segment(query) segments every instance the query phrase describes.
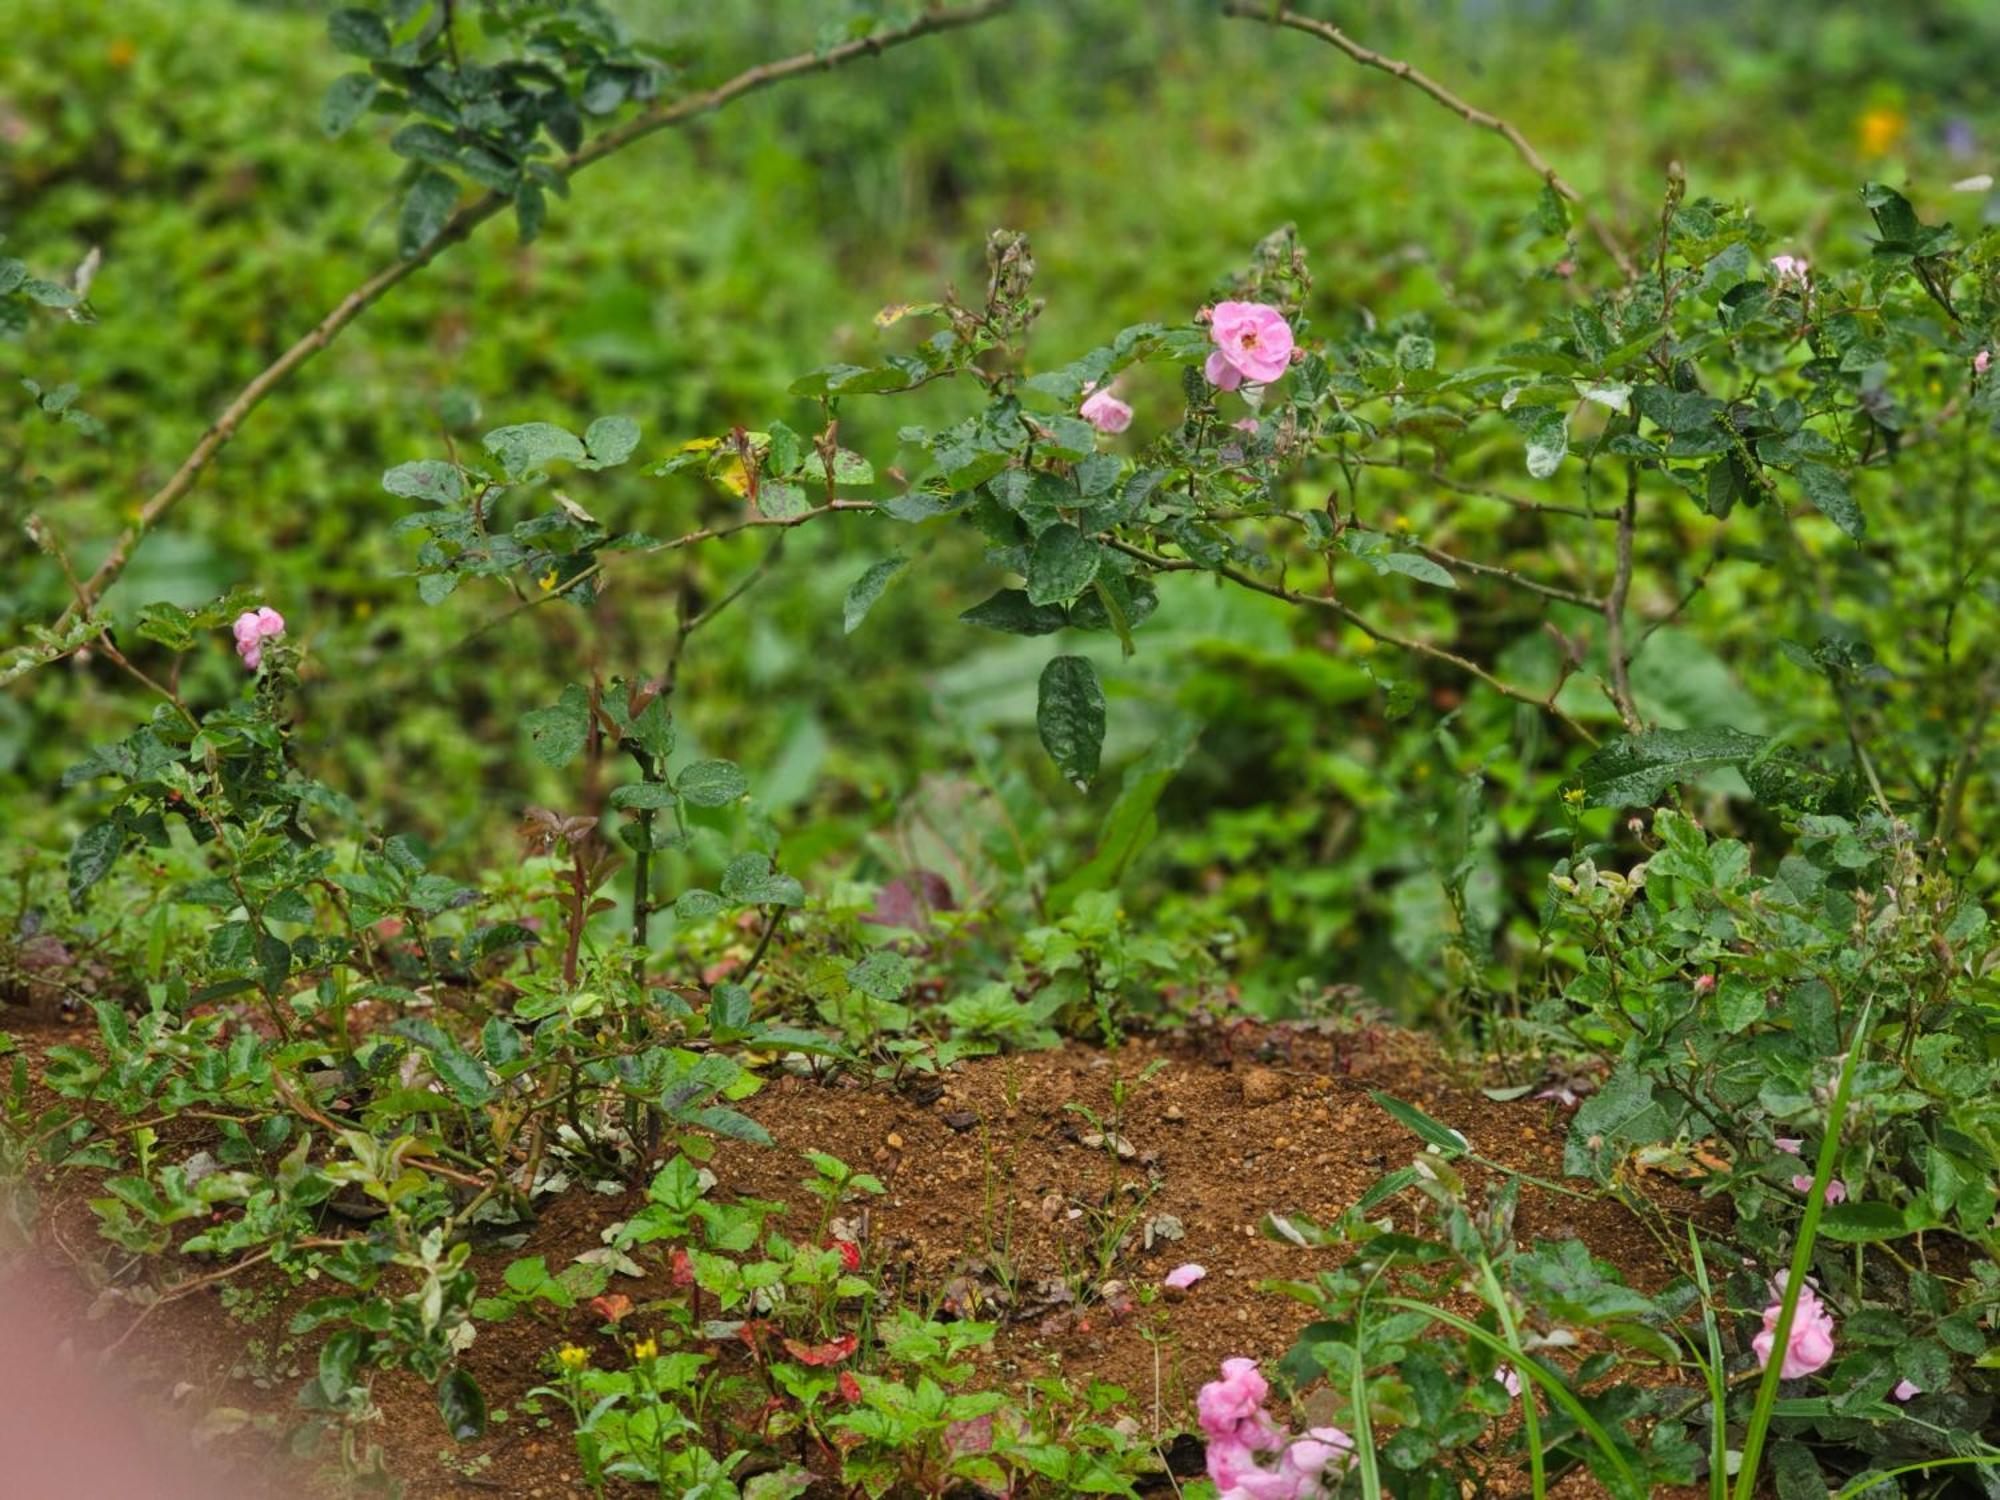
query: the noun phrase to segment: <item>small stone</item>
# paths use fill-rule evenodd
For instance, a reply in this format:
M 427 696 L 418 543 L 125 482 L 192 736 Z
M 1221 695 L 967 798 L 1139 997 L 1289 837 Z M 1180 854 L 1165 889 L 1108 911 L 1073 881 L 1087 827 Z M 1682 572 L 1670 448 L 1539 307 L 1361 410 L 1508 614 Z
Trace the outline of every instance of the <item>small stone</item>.
M 1243 1073 L 1240 1082 L 1243 1101 L 1246 1106 L 1259 1107 L 1281 1101 L 1291 1092 L 1291 1082 L 1285 1075 L 1275 1070 L 1262 1067 L 1251 1067 Z
M 904 1142 L 900 1133 L 892 1131 L 888 1135 L 886 1143 L 890 1149 L 899 1151 L 904 1148 Z
M 1169 1105 L 1165 1111 L 1163 1117 L 1166 1122 L 1177 1124 L 1184 1123 L 1186 1119 L 1185 1112 L 1177 1105 Z
M 967 1109 L 948 1111 L 942 1117 L 943 1123 L 954 1132 L 962 1133 L 972 1128 L 978 1123 L 979 1117 L 974 1111 Z

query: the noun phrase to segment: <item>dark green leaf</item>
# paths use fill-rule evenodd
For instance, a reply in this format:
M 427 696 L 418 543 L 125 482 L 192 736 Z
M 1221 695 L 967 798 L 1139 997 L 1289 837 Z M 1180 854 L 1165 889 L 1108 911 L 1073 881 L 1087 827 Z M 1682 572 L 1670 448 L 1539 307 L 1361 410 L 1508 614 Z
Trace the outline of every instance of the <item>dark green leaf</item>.
M 475 1379 L 462 1367 L 455 1367 L 445 1375 L 438 1388 L 439 1408 L 447 1430 L 455 1440 L 463 1442 L 478 1438 L 486 1431 L 487 1409 L 483 1394 Z
M 1096 577 L 1102 558 L 1102 548 L 1073 525 L 1062 523 L 1048 527 L 1037 539 L 1027 567 L 1027 599 L 1031 605 L 1046 606 L 1064 603 L 1077 597 Z
M 399 220 L 399 249 L 404 258 L 415 258 L 433 241 L 449 220 L 458 201 L 459 187 L 453 179 L 433 169 L 425 168 L 407 189 Z
M 1065 655 L 1051 659 L 1041 674 L 1038 693 L 1037 726 L 1042 743 L 1061 771 L 1080 790 L 1087 789 L 1097 773 L 1106 724 L 1105 700 L 1092 663 L 1082 656 Z
M 900 554 L 874 562 L 849 589 L 845 597 L 843 609 L 844 633 L 851 634 L 863 621 L 870 610 L 904 568 L 906 561 Z

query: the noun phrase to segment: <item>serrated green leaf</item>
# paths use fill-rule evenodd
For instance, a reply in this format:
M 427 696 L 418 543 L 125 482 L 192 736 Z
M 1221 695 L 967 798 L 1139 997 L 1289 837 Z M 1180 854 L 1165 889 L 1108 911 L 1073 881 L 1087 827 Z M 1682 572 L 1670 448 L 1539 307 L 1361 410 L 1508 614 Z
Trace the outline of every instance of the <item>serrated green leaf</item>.
M 406 191 L 399 219 L 399 251 L 404 258 L 415 258 L 435 239 L 449 221 L 458 201 L 459 186 L 453 179 L 433 169 L 425 168 Z
M 1081 594 L 1097 575 L 1102 559 L 1102 548 L 1073 525 L 1059 523 L 1044 530 L 1036 540 L 1028 565 L 1026 595 L 1031 605 L 1045 606 L 1066 603 Z
M 1066 655 L 1053 658 L 1041 673 L 1038 691 L 1037 728 L 1044 747 L 1067 779 L 1080 790 L 1087 789 L 1097 773 L 1106 724 L 1105 700 L 1092 662 L 1081 656 Z
M 534 752 L 545 765 L 558 769 L 568 764 L 583 748 L 587 741 L 590 721 L 588 693 L 579 684 L 566 685 L 557 704 L 523 714 L 521 722 L 530 734 Z
M 690 805 L 704 807 L 723 807 L 740 799 L 748 790 L 748 780 L 734 763 L 726 760 L 706 760 L 692 763 L 682 770 L 676 780 L 676 790 Z
M 899 554 L 874 562 L 849 589 L 843 602 L 843 625 L 845 634 L 852 634 L 906 565 L 906 559 Z

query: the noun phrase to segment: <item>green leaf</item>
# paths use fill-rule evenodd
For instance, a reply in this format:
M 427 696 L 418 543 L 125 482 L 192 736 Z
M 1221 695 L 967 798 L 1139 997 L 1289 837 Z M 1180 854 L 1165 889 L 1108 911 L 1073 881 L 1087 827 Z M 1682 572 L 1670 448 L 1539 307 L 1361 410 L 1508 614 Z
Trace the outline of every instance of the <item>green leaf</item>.
M 844 634 L 852 634 L 906 565 L 906 559 L 899 554 L 874 562 L 849 589 L 844 599 L 843 616 Z
M 367 10 L 350 8 L 337 11 L 328 17 L 327 28 L 328 36 L 334 47 L 341 52 L 374 60 L 384 58 L 392 48 L 389 30 L 378 16 Z
M 399 220 L 399 251 L 405 259 L 416 257 L 435 239 L 451 217 L 459 196 L 459 186 L 453 179 L 434 169 L 425 168 L 406 191 Z
M 530 734 L 535 754 L 546 765 L 558 769 L 566 765 L 583 749 L 588 737 L 590 721 L 588 693 L 579 685 L 571 684 L 565 687 L 559 701 L 554 705 L 523 714 L 521 722 Z
M 337 136 L 345 132 L 373 101 L 380 85 L 372 74 L 363 72 L 343 75 L 329 87 L 322 104 L 322 124 L 328 136 Z
M 812 502 L 804 488 L 791 482 L 765 478 L 759 485 L 757 495 L 757 508 L 765 516 L 773 520 L 792 520 L 812 510 Z
M 624 463 L 636 448 L 640 437 L 639 423 L 628 417 L 615 415 L 597 418 L 586 431 L 583 441 L 592 463 L 600 467 L 609 467 Z
M 730 901 L 742 904 L 802 906 L 805 898 L 803 888 L 794 877 L 773 873 L 769 860 L 761 854 L 747 853 L 730 862 L 721 879 L 721 894 Z
M 1667 789 L 1718 768 L 1752 760 L 1769 744 L 1766 738 L 1727 728 L 1662 730 L 1619 738 L 1599 748 L 1578 769 L 1577 780 L 1593 806 L 1649 805 Z
M 703 807 L 722 807 L 735 802 L 748 791 L 747 779 L 734 763 L 726 760 L 706 760 L 692 763 L 682 770 L 676 781 L 676 789 L 679 795 L 691 805 Z
M 464 490 L 462 478 L 456 466 L 443 460 L 423 460 L 399 465 L 385 472 L 382 479 L 382 489 L 393 495 L 422 500 L 439 505 L 452 505 L 463 498 Z
M 1904 1210 L 1880 1201 L 1845 1202 L 1828 1207 L 1822 1215 L 1818 1230 L 1822 1237 L 1842 1242 L 1863 1243 L 1897 1239 L 1912 1231 Z
M 1794 474 L 1807 501 L 1852 539 L 1859 541 L 1866 531 L 1865 519 L 1853 497 L 1845 479 L 1837 470 L 1819 463 L 1804 461 L 1795 466 Z
M 1430 1145 L 1435 1146 L 1448 1156 L 1464 1155 L 1470 1147 L 1464 1137 L 1419 1109 L 1384 1092 L 1374 1090 L 1370 1096 L 1375 1104 Z
M 1568 449 L 1567 413 L 1555 407 L 1534 407 L 1509 413 L 1526 442 L 1526 471 L 1535 479 L 1547 479 L 1555 473 Z
M 1038 693 L 1037 725 L 1042 744 L 1065 776 L 1080 790 L 1086 790 L 1097 773 L 1106 723 L 1105 701 L 1093 664 L 1082 656 L 1066 655 L 1052 658 L 1041 674 Z
M 1004 588 L 960 615 L 962 621 L 1006 633 L 1027 636 L 1047 635 L 1063 628 L 1067 622 L 1065 611 L 1056 607 L 1033 604 L 1023 590 Z
M 455 1440 L 463 1442 L 478 1438 L 484 1433 L 487 1425 L 487 1409 L 483 1394 L 475 1379 L 461 1367 L 455 1367 L 444 1376 L 438 1387 L 439 1408 L 447 1430 Z
M 699 888 L 693 888 L 681 893 L 674 904 L 674 914 L 679 921 L 692 921 L 707 918 L 725 910 L 727 904 L 713 892 Z
M 913 979 L 912 967 L 908 959 L 901 954 L 889 949 L 878 949 L 869 954 L 848 969 L 847 978 L 853 987 L 872 998 L 884 1002 L 894 1002 L 908 992 Z
M 88 827 L 72 845 L 68 860 L 68 894 L 73 907 L 79 904 L 82 896 L 107 873 L 125 847 L 127 837 L 125 829 L 115 821 L 103 821 Z
M 1030 605 L 1044 606 L 1064 603 L 1078 596 L 1096 577 L 1102 558 L 1102 549 L 1073 525 L 1062 523 L 1048 527 L 1037 539 L 1027 567 L 1027 598 Z
M 1441 588 L 1456 589 L 1456 581 L 1447 570 L 1431 559 L 1419 553 L 1388 553 L 1374 559 L 1379 571 L 1397 573 Z
M 510 477 L 520 478 L 558 460 L 581 464 L 590 457 L 582 441 L 564 428 L 548 422 L 532 422 L 502 427 L 486 433 L 483 445 L 503 465 Z
M 622 811 L 659 810 L 670 806 L 675 798 L 675 790 L 659 782 L 640 782 L 622 785 L 612 791 L 609 799 L 612 806 Z
M 465 1051 L 433 1022 L 420 1018 L 406 1017 L 391 1023 L 390 1030 L 421 1047 L 429 1057 L 433 1070 L 461 1103 L 475 1108 L 492 1098 L 493 1088 L 482 1064 Z

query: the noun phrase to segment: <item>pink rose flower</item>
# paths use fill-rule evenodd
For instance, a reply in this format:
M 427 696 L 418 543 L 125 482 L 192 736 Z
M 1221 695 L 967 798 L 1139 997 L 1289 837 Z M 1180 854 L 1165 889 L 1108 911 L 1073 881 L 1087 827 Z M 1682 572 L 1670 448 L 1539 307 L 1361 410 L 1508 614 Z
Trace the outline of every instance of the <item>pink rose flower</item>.
M 1829 1205 L 1839 1204 L 1848 1198 L 1848 1187 L 1841 1179 L 1831 1178 L 1826 1185 L 1823 1196 L 1825 1203 Z M 1794 1190 L 1803 1193 L 1810 1191 L 1813 1179 L 1809 1174 L 1799 1174 L 1792 1177 L 1791 1184 Z
M 1972 362 L 1974 372 L 1979 375 L 1987 374 L 1992 362 L 1991 350 L 1982 347 L 1975 355 Z
M 1239 1357 L 1222 1361 L 1220 1380 L 1204 1384 L 1198 1392 L 1197 1411 L 1200 1424 L 1205 1432 L 1216 1437 L 1232 1435 L 1239 1426 L 1262 1414 L 1262 1407 L 1269 1394 L 1268 1384 L 1254 1360 Z
M 1259 426 L 1258 421 L 1252 417 L 1245 417 L 1232 424 L 1233 428 L 1253 436 L 1257 433 Z
M 1343 1468 L 1353 1457 L 1354 1445 L 1350 1436 L 1334 1426 L 1315 1428 L 1302 1437 L 1292 1438 L 1275 1423 L 1263 1407 L 1269 1389 L 1254 1360 L 1235 1358 L 1223 1362 L 1221 1379 L 1204 1385 L 1198 1394 L 1197 1411 L 1207 1439 L 1206 1468 L 1221 1500 L 1309 1500 L 1322 1494 L 1320 1475 L 1338 1461 Z M 1267 1468 L 1259 1455 L 1277 1452 L 1276 1468 Z
M 1109 388 L 1099 389 L 1086 386 L 1086 394 L 1080 408 L 1080 417 L 1098 430 L 1107 434 L 1123 433 L 1130 424 L 1133 414 L 1131 406 L 1115 396 Z
M 1907 1379 L 1902 1379 L 1891 1393 L 1894 1399 L 1899 1402 L 1907 1402 L 1922 1393 L 1922 1389 Z
M 237 618 L 232 628 L 237 651 L 247 669 L 254 671 L 261 669 L 263 642 L 284 632 L 285 622 L 282 616 L 268 607 L 261 607 L 254 611 L 246 611 Z
M 1209 354 L 1204 367 L 1204 374 L 1211 384 L 1224 391 L 1233 391 L 1242 385 L 1243 375 L 1224 355 L 1219 349 Z
M 1262 303 L 1227 301 L 1215 305 L 1210 324 L 1211 336 L 1222 359 L 1236 370 L 1241 379 L 1266 385 L 1283 375 L 1290 362 L 1294 344 L 1292 332 L 1280 311 Z M 1233 387 L 1216 378 L 1215 362 L 1212 356 L 1207 367 L 1211 382 L 1228 389 Z
M 1796 257 L 1789 255 L 1780 255 L 1771 258 L 1769 264 L 1780 281 L 1793 280 L 1804 286 L 1809 273 L 1809 261 L 1803 257 Z
M 1797 1379 L 1823 1368 L 1833 1358 L 1835 1323 L 1811 1288 L 1801 1289 L 1781 1367 L 1781 1376 L 1786 1379 Z M 1753 1338 L 1752 1345 L 1761 1367 L 1767 1367 L 1774 1349 L 1776 1325 L 1782 1309 L 1783 1284 L 1782 1278 L 1773 1285 L 1773 1303 L 1762 1312 L 1762 1331 Z
M 1185 1290 L 1206 1276 L 1207 1272 L 1203 1266 L 1195 1263 L 1186 1263 L 1171 1270 L 1163 1279 L 1163 1285 L 1168 1288 L 1178 1290 Z

